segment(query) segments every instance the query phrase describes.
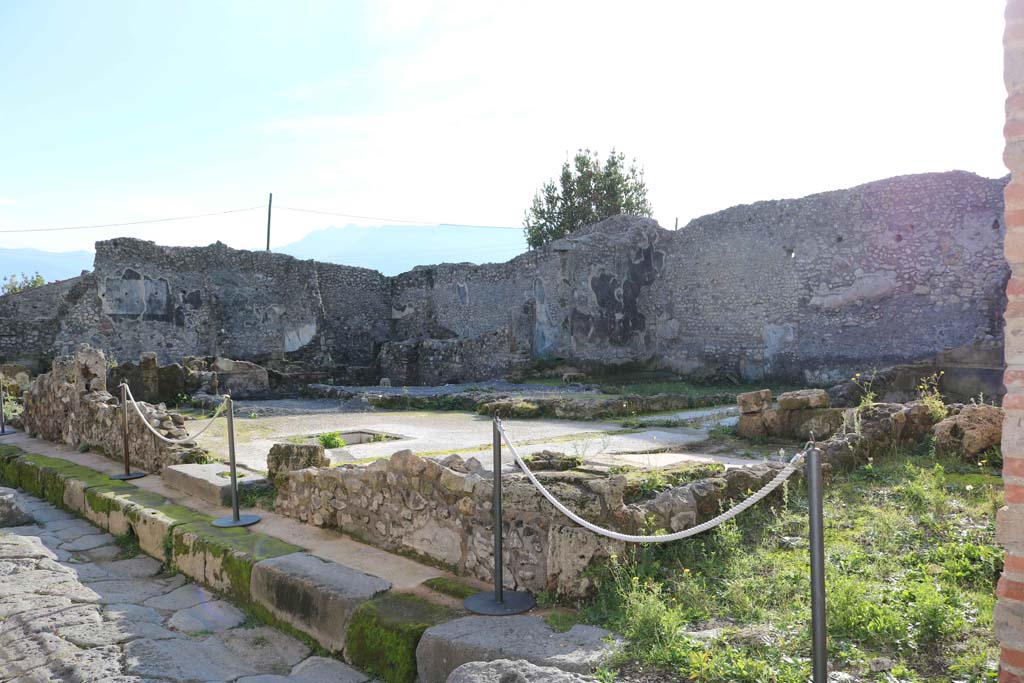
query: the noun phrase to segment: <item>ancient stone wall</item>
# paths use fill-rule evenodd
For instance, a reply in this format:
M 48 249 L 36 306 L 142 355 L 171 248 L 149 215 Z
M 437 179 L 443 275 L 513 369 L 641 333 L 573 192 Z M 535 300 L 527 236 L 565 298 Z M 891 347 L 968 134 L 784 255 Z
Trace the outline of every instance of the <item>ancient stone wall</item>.
M 0 300 L 0 360 L 68 353 L 83 340 L 121 361 L 154 350 L 162 365 L 195 355 L 252 360 L 284 372 L 296 367 L 333 373 L 338 377 L 392 376 L 392 382 L 410 384 L 483 379 L 512 372 L 537 359 L 563 359 L 589 369 L 638 364 L 687 374 L 776 379 L 823 385 L 849 378 L 851 372 L 931 359 L 949 349 L 1001 345 L 1007 266 L 1003 256 L 1002 181 L 954 172 L 901 177 L 793 200 L 761 202 L 705 216 L 676 231 L 663 230 L 652 220 L 616 217 L 500 265 L 442 264 L 387 278 L 374 271 L 294 259 L 284 255 L 234 250 L 220 244 L 202 248 L 171 248 L 126 238 L 97 243 L 95 271 L 74 282 Z M 1001 363 L 974 359 L 966 378 L 995 377 Z M 955 367 L 962 359 L 949 357 L 944 366 Z
M 533 357 L 555 357 L 602 366 L 639 362 L 684 373 L 720 370 L 752 380 L 768 376 L 821 385 L 847 378 L 848 372 L 932 357 L 946 349 L 1000 337 L 1007 266 L 1003 258 L 1002 181 L 956 172 L 902 177 L 800 199 L 765 202 L 737 207 L 698 219 L 678 231 L 666 231 L 650 220 L 616 217 L 502 265 L 445 267 L 415 271 L 418 277 L 399 279 L 394 305 L 415 330 L 429 324 L 459 338 L 481 334 L 481 326 L 504 326 Z
M 82 345 L 72 355 L 58 357 L 53 362 L 51 371 L 38 376 L 24 396 L 25 404 L 22 420 L 27 433 L 47 440 L 96 450 L 115 460 L 123 461 L 123 411 L 119 400 L 106 390 L 106 359 L 101 351 Z M 129 445 L 130 463 L 144 471 L 158 473 L 164 466 L 193 461 L 204 453 L 201 449 L 170 445 L 156 438 L 141 422 L 139 416 L 129 409 Z M 183 417 L 140 402 L 140 408 L 152 426 L 169 438 L 185 438 Z
M 492 474 L 480 471 L 477 461 L 451 456 L 442 463 L 403 451 L 364 467 L 310 468 L 283 474 L 276 505 L 277 512 L 322 527 L 338 529 L 366 542 L 388 550 L 416 554 L 463 574 L 487 581 L 493 581 Z M 503 553 L 507 586 L 536 592 L 546 590 L 577 597 L 586 594 L 593 585 L 586 569 L 623 549 L 623 544 L 591 533 L 558 514 L 521 473 L 503 476 Z M 572 471 L 541 471 L 536 475 L 559 499 L 589 521 L 629 533 L 644 533 L 647 528 L 675 530 L 691 527 L 718 514 L 724 501 L 741 498 L 771 480 L 782 465 L 774 462 L 729 470 L 721 476 L 676 487 L 639 504 L 624 504 L 625 477 L 596 477 Z

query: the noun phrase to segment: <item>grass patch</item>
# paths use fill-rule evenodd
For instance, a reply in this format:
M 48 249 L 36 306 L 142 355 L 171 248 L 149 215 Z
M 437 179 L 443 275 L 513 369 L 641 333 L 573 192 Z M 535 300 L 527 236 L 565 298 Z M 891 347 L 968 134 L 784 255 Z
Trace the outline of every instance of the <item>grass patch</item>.
M 991 630 L 995 583 L 1001 570 L 1003 555 L 994 538 L 995 513 L 1002 501 L 995 470 L 970 466 L 974 471 L 947 473 L 947 468 L 965 469 L 932 455 L 896 454 L 854 472 L 837 474 L 826 492 L 825 519 L 827 602 L 831 661 L 836 669 L 871 681 L 997 681 L 998 648 Z M 784 538 L 807 537 L 807 499 L 802 487 L 791 485 L 774 509 L 761 505 L 708 533 L 681 542 L 648 547 L 615 559 L 600 570 L 602 581 L 596 597 L 582 609 L 584 619 L 623 633 L 630 643 L 615 667 L 657 669 L 674 678 L 710 683 L 805 683 L 810 673 L 808 552 L 805 544 L 790 544 Z M 872 673 L 868 663 L 879 656 L 894 660 L 889 673 Z M 686 638 L 687 631 L 721 629 L 711 641 Z
M 446 577 L 437 577 L 425 580 L 422 584 L 435 591 L 448 596 L 459 599 L 464 599 L 479 592 L 480 589 L 454 578 Z
M 139 543 L 138 538 L 132 533 L 115 536 L 115 544 L 119 551 L 119 559 L 130 559 L 136 557 L 142 552 Z
M 258 508 L 270 511 L 274 510 L 277 494 L 277 488 L 270 484 L 257 486 L 257 485 L 242 487 L 238 488 L 238 498 L 239 506 L 243 508 Z
M 716 463 L 686 463 L 681 465 L 651 470 L 627 467 L 611 467 L 610 474 L 621 474 L 626 477 L 627 483 L 624 495 L 624 501 L 629 504 L 652 498 L 662 491 L 691 482 L 721 475 L 726 470 L 723 465 Z

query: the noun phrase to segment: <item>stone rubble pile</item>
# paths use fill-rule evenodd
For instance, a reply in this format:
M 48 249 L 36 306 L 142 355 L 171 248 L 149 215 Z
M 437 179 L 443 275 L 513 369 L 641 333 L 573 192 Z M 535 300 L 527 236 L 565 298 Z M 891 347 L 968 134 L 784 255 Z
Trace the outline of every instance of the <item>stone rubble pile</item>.
M 106 390 L 106 360 L 103 352 L 82 343 L 72 356 L 60 356 L 53 361 L 52 370 L 37 377 L 24 397 L 25 405 L 22 421 L 26 432 L 53 442 L 98 450 L 108 457 L 119 460 L 123 458 L 123 419 L 121 401 Z M 141 423 L 137 414 L 129 407 L 129 449 L 131 464 L 149 472 L 159 472 L 164 466 L 196 461 L 206 454 L 197 447 L 172 445 L 159 440 Z M 183 416 L 146 403 L 139 403 L 139 408 L 151 426 L 168 438 L 183 439 L 188 437 Z
M 744 438 L 761 438 L 765 437 L 782 438 L 809 439 L 812 434 L 818 439 L 828 438 L 843 426 L 843 413 L 841 409 L 831 408 L 828 394 L 822 389 L 811 389 L 788 392 L 780 395 L 777 406 L 772 404 L 772 390 L 764 389 L 737 395 L 737 402 L 741 413 L 736 432 Z

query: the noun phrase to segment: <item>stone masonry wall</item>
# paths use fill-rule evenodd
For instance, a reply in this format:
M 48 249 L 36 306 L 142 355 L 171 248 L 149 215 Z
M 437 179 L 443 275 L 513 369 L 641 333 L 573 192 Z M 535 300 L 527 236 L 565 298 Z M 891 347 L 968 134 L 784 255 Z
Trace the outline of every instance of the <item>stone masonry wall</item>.
M 86 342 L 122 361 L 153 350 L 163 365 L 190 356 L 218 356 L 254 361 L 284 371 L 291 365 L 335 371 L 337 377 L 365 368 L 404 384 L 478 380 L 512 372 L 537 359 L 563 359 L 586 369 L 631 364 L 688 374 L 741 376 L 751 381 L 766 377 L 823 385 L 848 378 L 852 372 L 933 358 L 947 349 L 1001 343 L 1007 267 L 1003 254 L 1003 180 L 953 172 L 899 177 L 798 199 L 760 202 L 699 218 L 677 231 L 664 230 L 652 220 L 617 216 L 502 264 L 441 264 L 389 278 L 370 270 L 300 260 L 277 254 L 233 250 L 219 243 L 205 248 L 171 248 L 131 239 L 98 242 L 94 272 L 72 283 L 43 287 L 37 292 L 0 298 L 0 359 L 48 358 Z
M 1004 75 L 1007 88 L 1004 161 L 1012 173 L 1011 181 L 1005 190 L 1007 236 L 1005 242 L 1005 255 L 1013 274 L 1007 286 L 1008 303 L 1005 314 L 1006 335 L 1005 350 L 1006 370 L 1002 445 L 1005 506 L 997 513 L 996 538 L 1006 549 L 1004 569 L 997 587 L 998 599 L 994 615 L 995 633 L 1003 649 L 999 683 L 1024 683 L 1024 0 L 1009 0 L 1006 9 L 1006 29 L 1004 35 L 1005 63 Z
M 52 370 L 37 377 L 24 397 L 25 405 L 22 417 L 25 432 L 53 442 L 96 449 L 118 462 L 123 460 L 123 420 L 121 402 L 106 390 L 106 360 L 102 352 L 83 344 L 70 356 L 61 356 L 53 361 Z M 141 422 L 137 414 L 130 407 L 129 418 L 129 451 L 131 464 L 147 472 L 159 473 L 164 466 L 193 461 L 204 452 L 200 449 L 171 445 L 156 438 Z M 169 438 L 184 438 L 188 434 L 183 428 L 184 418 L 141 402 L 140 408 L 152 426 Z
M 377 547 L 424 556 L 461 574 L 492 582 L 493 576 L 492 474 L 481 472 L 477 461 L 451 456 L 442 463 L 404 451 L 362 467 L 309 468 L 282 475 L 287 480 L 278 492 L 277 512 L 322 527 L 338 529 Z M 592 534 L 559 514 L 521 474 L 503 474 L 503 553 L 507 586 L 536 592 L 546 590 L 577 597 L 586 594 L 593 584 L 586 570 L 612 553 L 622 554 L 624 544 Z M 745 497 L 747 489 L 757 489 L 776 475 L 781 463 L 767 463 L 730 470 L 721 476 L 673 488 L 642 504 L 624 505 L 625 477 L 589 477 L 576 472 L 536 472 L 539 479 L 566 505 L 591 522 L 624 531 L 639 533 L 648 526 L 675 531 L 693 526 L 718 514 L 725 499 Z

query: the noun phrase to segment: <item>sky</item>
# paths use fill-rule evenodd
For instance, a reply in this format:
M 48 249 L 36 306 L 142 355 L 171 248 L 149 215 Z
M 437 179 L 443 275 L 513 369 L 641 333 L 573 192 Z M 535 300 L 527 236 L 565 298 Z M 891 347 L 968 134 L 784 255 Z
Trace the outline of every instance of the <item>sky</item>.
M 3 0 L 0 8 L 0 230 L 78 226 L 210 213 L 264 205 L 274 192 L 273 248 L 332 225 L 419 222 L 518 227 L 534 193 L 577 149 L 620 150 L 643 166 L 655 218 L 666 228 L 739 203 L 804 195 L 908 173 L 965 169 L 990 177 L 1003 176 L 1002 0 L 861 0 L 854 2 L 733 0 L 729 2 L 391 2 L 177 0 L 169 2 Z M 205 245 L 218 240 L 240 249 L 265 247 L 266 208 L 197 219 L 92 230 L 0 234 L 0 248 L 91 249 L 93 241 L 127 235 L 174 245 Z M 424 239 L 395 241 L 395 251 L 430 254 L 430 261 L 465 259 L 424 249 L 440 227 L 424 227 Z M 373 217 L 365 219 L 292 211 L 286 207 Z

